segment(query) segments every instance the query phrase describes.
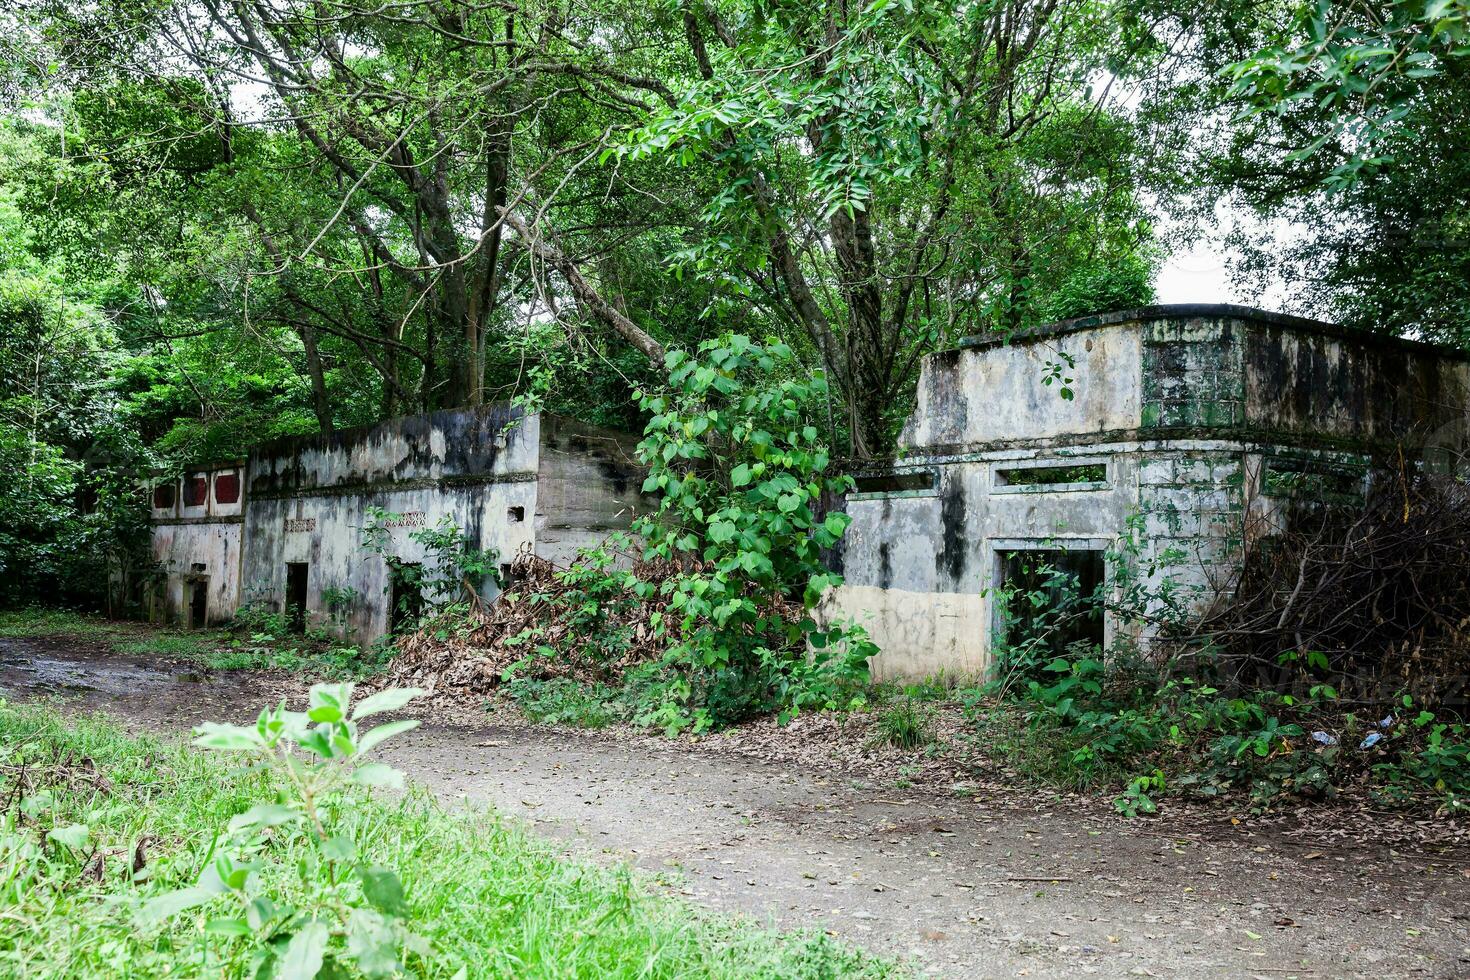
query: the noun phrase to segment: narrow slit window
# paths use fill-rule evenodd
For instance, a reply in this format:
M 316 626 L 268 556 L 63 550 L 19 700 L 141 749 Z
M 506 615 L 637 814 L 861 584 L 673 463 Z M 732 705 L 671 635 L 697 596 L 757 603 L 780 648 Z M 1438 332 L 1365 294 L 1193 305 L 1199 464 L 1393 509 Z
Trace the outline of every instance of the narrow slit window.
M 995 472 L 996 486 L 1035 487 L 1049 489 L 1061 489 L 1101 484 L 1107 482 L 1107 468 L 1105 463 L 1088 463 L 1084 464 L 1064 464 L 998 468 Z
M 907 473 L 889 473 L 858 476 L 854 478 L 854 493 L 894 493 L 916 491 L 926 491 L 934 489 L 935 480 L 933 471 L 925 470 Z

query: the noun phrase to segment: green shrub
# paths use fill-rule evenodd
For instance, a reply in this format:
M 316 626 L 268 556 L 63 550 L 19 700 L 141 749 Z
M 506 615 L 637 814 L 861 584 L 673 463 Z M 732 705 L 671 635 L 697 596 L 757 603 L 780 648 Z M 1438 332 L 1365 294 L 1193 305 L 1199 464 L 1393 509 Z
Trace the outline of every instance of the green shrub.
M 880 712 L 874 726 L 876 739 L 893 747 L 912 750 L 925 747 L 934 743 L 933 712 L 911 698 L 907 697 Z

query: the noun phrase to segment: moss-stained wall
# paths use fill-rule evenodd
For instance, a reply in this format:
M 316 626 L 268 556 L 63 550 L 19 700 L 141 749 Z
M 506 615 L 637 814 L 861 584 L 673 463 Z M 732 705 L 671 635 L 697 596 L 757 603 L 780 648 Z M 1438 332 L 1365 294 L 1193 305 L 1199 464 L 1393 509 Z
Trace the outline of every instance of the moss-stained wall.
M 1470 364 L 1464 355 L 1396 339 L 1350 334 L 1329 325 L 1237 307 L 1158 307 L 1062 323 L 1006 342 L 986 337 L 925 359 L 915 412 L 902 431 L 899 458 L 865 474 L 927 474 L 928 488 L 853 494 L 842 505 L 854 522 L 834 563 L 847 579 L 824 608 L 867 624 L 883 651 L 873 665 L 877 677 L 978 673 L 987 667 L 996 614 L 986 595 L 999 584 L 999 553 L 1043 547 L 1117 549 L 1124 535 L 1140 538 L 1139 566 L 1170 558 L 1144 585 L 1156 589 L 1167 576 L 1184 604 L 1197 612 L 1230 593 L 1246 539 L 1286 527 L 1308 492 L 1361 496 L 1376 459 L 1418 454 L 1426 441 L 1470 432 Z M 1103 464 L 1107 477 L 1083 484 L 1015 486 L 1003 474 L 1020 466 Z M 1075 397 L 1060 397 L 1060 380 L 1044 381 L 1058 364 Z M 1125 625 L 1108 617 L 1107 636 L 1116 636 Z
M 211 603 L 211 620 L 227 620 L 243 602 L 278 611 L 285 607 L 289 564 L 305 563 L 308 619 L 314 624 L 346 627 L 357 642 L 369 642 L 386 632 L 390 624 L 388 567 L 384 559 L 362 547 L 374 508 L 400 516 L 387 524 L 387 553 L 407 563 L 430 561 L 423 544 L 413 539 L 414 533 L 449 518 L 472 544 L 507 565 L 521 549 L 561 562 L 571 560 L 577 548 L 597 544 L 611 531 L 626 528 L 644 503 L 640 488 L 644 475 L 631 458 L 636 441 L 630 436 L 543 414 L 527 414 L 505 404 L 400 419 L 324 435 L 278 440 L 255 448 L 243 468 L 244 498 L 227 519 L 204 513 L 183 518 L 171 511 L 155 511 L 154 549 L 174 562 L 201 562 L 220 571 L 221 592 Z M 181 620 L 187 605 L 182 574 L 172 579 L 167 601 L 173 618 Z M 326 598 L 329 590 L 356 594 L 331 617 Z

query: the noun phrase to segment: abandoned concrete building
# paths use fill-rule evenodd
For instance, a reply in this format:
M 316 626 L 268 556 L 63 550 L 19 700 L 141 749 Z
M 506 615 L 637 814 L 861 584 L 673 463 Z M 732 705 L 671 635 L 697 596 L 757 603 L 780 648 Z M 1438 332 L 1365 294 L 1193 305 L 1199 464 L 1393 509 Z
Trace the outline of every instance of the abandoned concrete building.
M 155 618 L 183 625 L 201 626 L 226 621 L 246 602 L 299 615 L 298 626 L 329 621 L 366 643 L 388 631 L 395 607 L 392 578 L 385 558 L 362 547 L 362 536 L 376 507 L 395 516 L 386 520 L 387 552 L 406 564 L 423 562 L 427 548 L 413 533 L 450 517 L 472 543 L 507 564 L 523 548 L 560 563 L 629 524 L 643 507 L 642 475 L 633 460 L 635 437 L 545 413 L 526 414 L 505 404 L 389 420 L 377 425 L 270 442 L 255 448 L 245 460 L 191 470 L 152 487 L 152 556 L 162 573 L 152 604 Z
M 913 413 L 902 430 L 897 458 L 855 473 L 856 489 L 842 503 L 853 523 L 832 560 L 845 578 L 824 608 L 864 624 L 882 651 L 873 665 L 876 678 L 980 675 L 989 666 L 995 639 L 1006 627 L 995 595 L 1008 586 L 1029 587 L 1027 563 L 1039 556 L 1075 575 L 1084 590 L 1117 590 L 1117 568 L 1143 569 L 1145 592 L 1166 580 L 1196 611 L 1228 594 L 1246 543 L 1275 531 L 1308 500 L 1358 500 L 1388 460 L 1430 461 L 1436 446 L 1460 448 L 1470 427 L 1470 358 L 1460 352 L 1235 306 L 1164 306 L 1068 321 L 1009 338 L 981 337 L 924 358 Z M 263 444 L 241 461 L 194 470 L 153 488 L 153 558 L 164 572 L 153 602 L 155 617 L 193 626 L 226 621 L 245 602 L 344 627 L 365 643 L 389 631 L 397 603 L 387 562 L 361 545 L 374 507 L 392 513 L 388 551 L 405 563 L 423 562 L 426 548 L 413 535 L 449 516 L 480 547 L 507 562 L 522 548 L 563 564 L 646 509 L 631 435 L 498 405 L 388 421 L 379 425 Z M 1081 638 L 1106 645 L 1122 636 L 1147 641 L 1146 630 L 1107 611 L 1083 621 Z M 1108 559 L 1125 541 L 1136 543 L 1126 563 Z
M 1279 528 L 1295 496 L 1361 496 L 1381 460 L 1422 458 L 1438 444 L 1461 445 L 1470 417 L 1470 364 L 1463 353 L 1235 306 L 1163 306 L 1064 322 L 1008 339 L 981 337 L 924 358 L 914 411 L 902 431 L 896 460 L 856 474 L 857 487 L 844 504 L 853 521 L 836 561 L 846 579 L 827 607 L 865 624 L 882 651 L 874 665 L 875 677 L 972 676 L 985 671 L 1002 624 L 996 594 L 1024 574 L 1024 558 L 1040 553 L 1075 575 L 1084 589 L 1112 587 L 1115 563 L 1104 558 L 1126 535 L 1140 543 L 1135 568 L 1160 559 L 1149 586 L 1169 577 L 1196 610 L 1227 590 L 1246 541 Z M 1108 644 L 1125 625 L 1110 613 L 1095 616 L 1093 641 Z

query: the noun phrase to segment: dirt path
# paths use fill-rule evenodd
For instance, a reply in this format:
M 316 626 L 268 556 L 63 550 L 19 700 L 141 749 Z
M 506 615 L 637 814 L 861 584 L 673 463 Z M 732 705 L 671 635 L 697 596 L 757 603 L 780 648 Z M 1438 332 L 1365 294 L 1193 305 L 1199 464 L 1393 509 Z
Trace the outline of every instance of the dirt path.
M 489 802 L 581 855 L 631 863 L 652 873 L 661 890 L 788 928 L 818 927 L 877 952 L 911 959 L 918 971 L 956 977 L 1097 975 L 1213 977 L 1470 976 L 1470 873 L 1464 860 L 1394 853 L 1311 851 L 1242 828 L 1236 841 L 1188 841 L 1166 826 L 1049 811 L 1042 802 L 1021 800 L 1007 807 L 912 791 L 858 789 L 853 782 L 698 750 L 526 727 L 428 725 L 401 739 L 390 760 L 446 798 Z M 79 708 L 108 710 L 132 727 L 180 732 L 201 719 L 240 716 L 279 696 L 280 680 L 251 674 L 214 674 L 95 651 L 62 641 L 0 640 L 0 693 L 13 699 L 51 695 L 73 699 Z

